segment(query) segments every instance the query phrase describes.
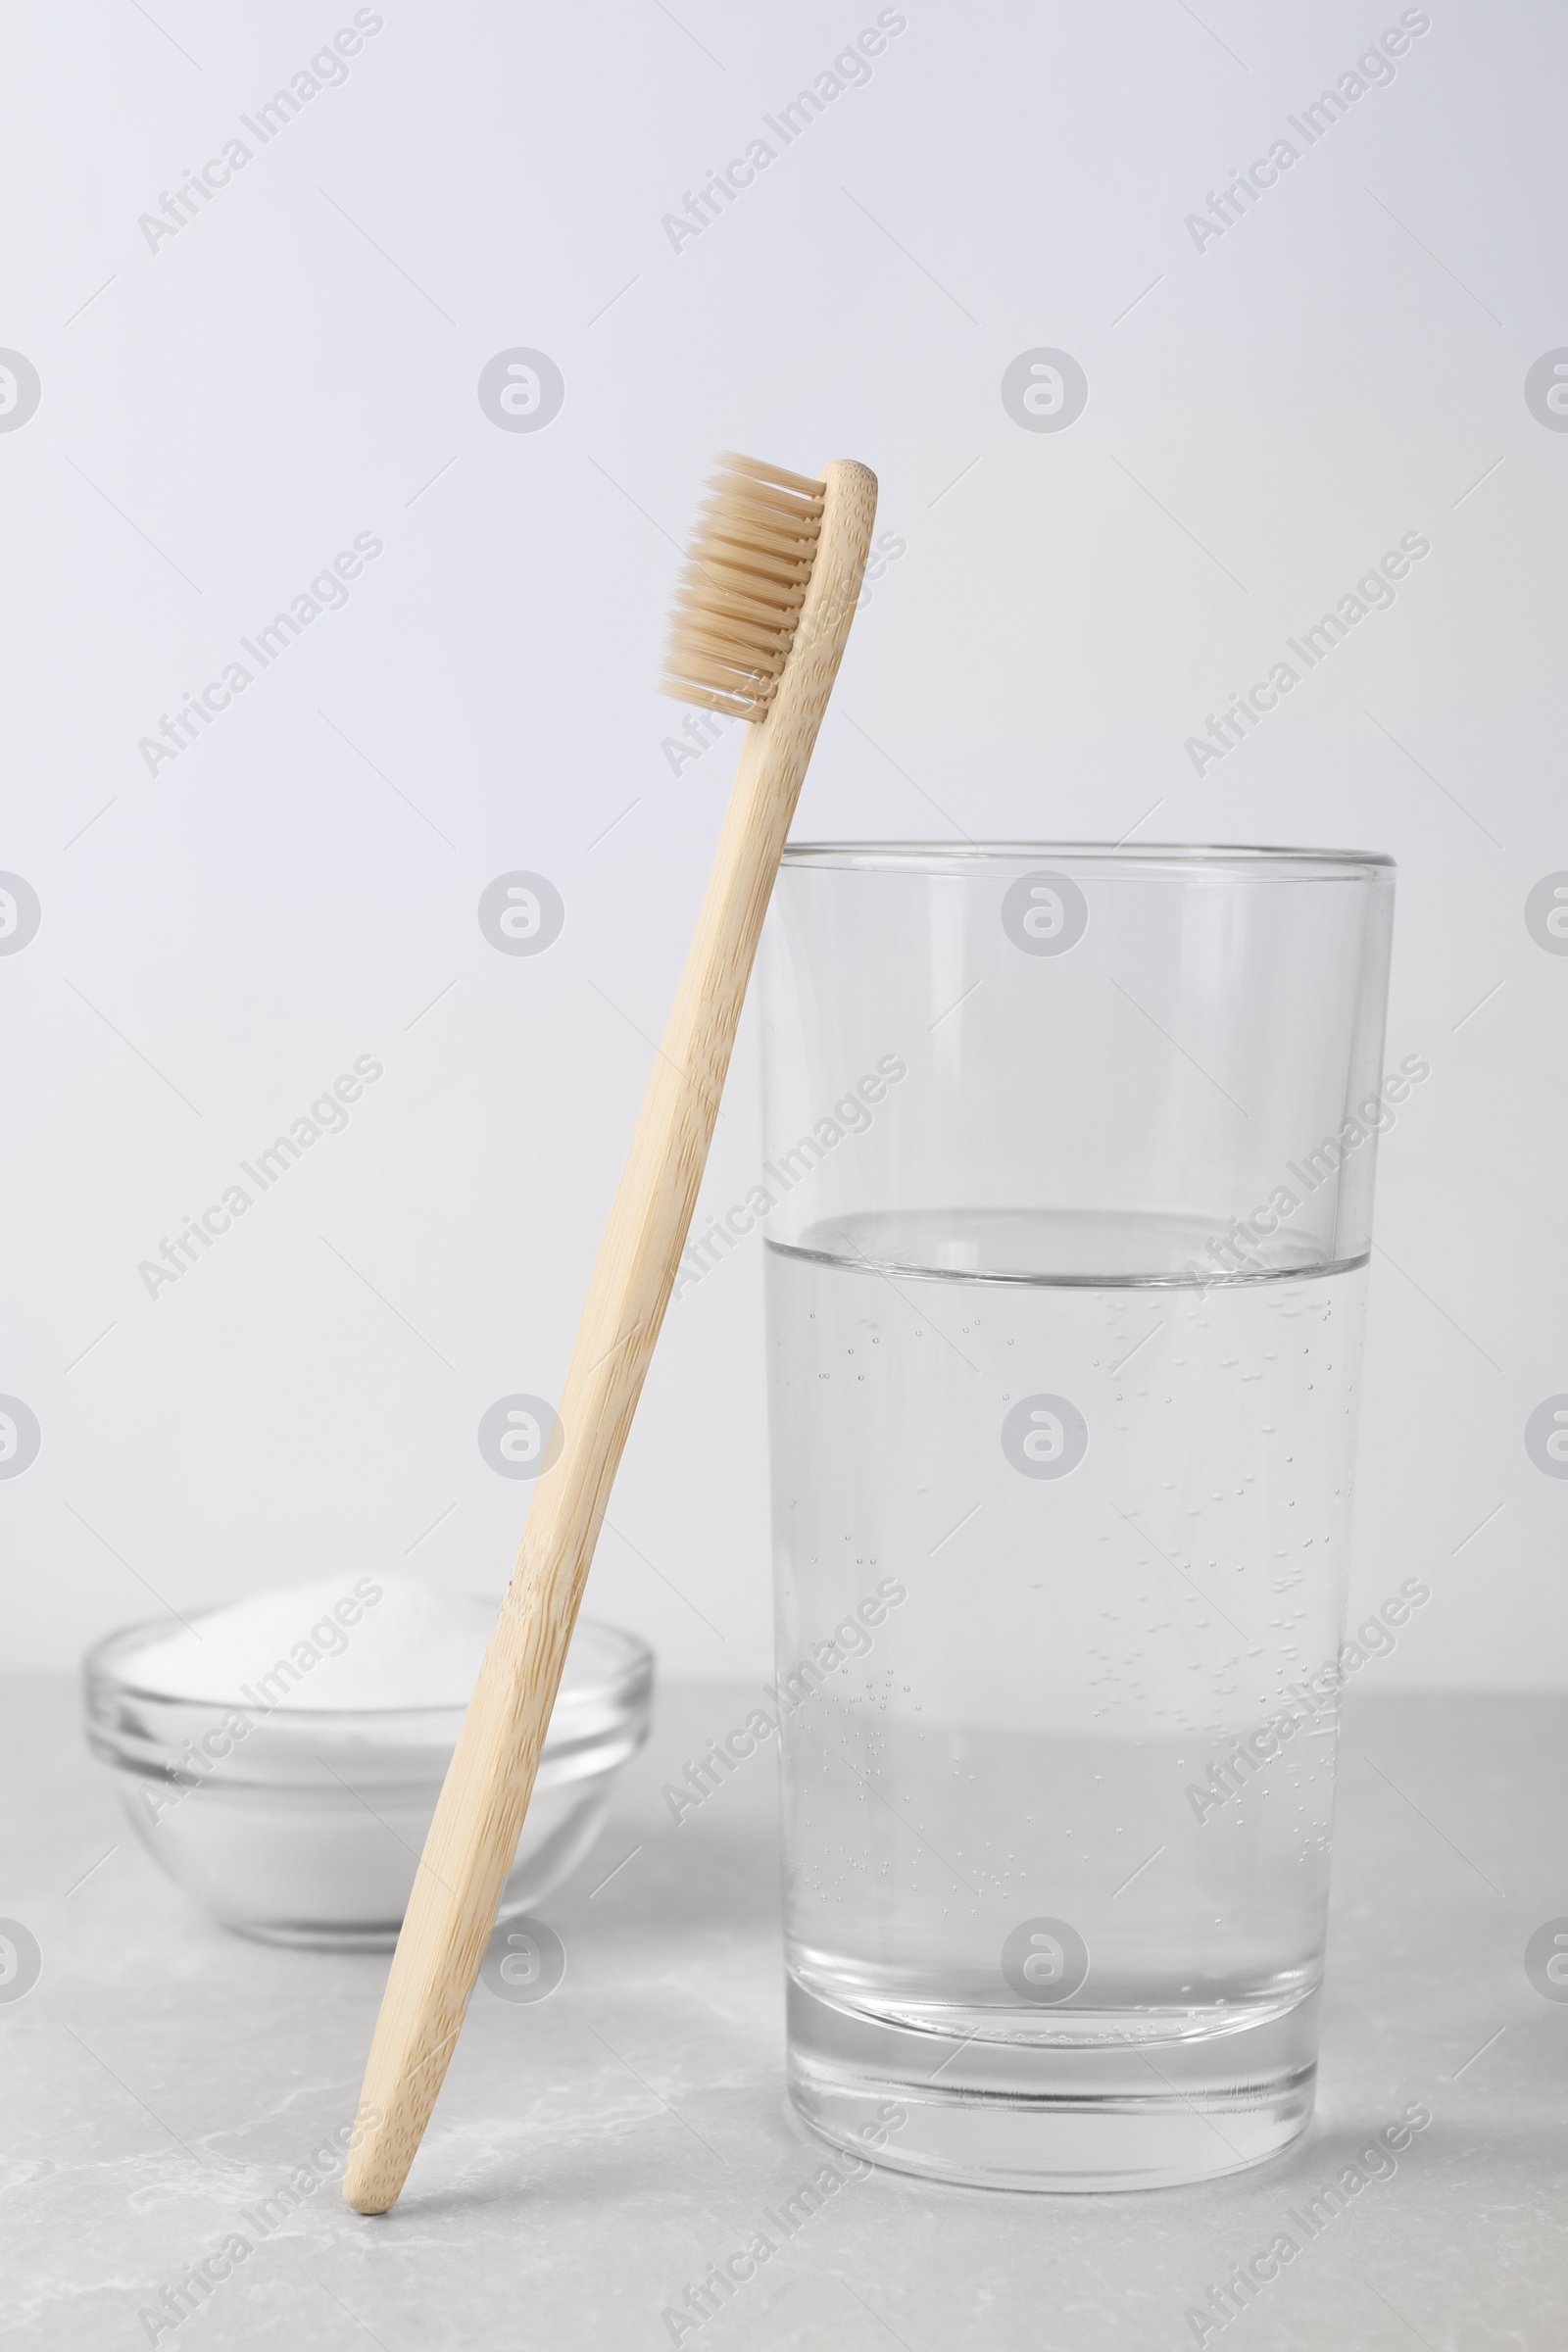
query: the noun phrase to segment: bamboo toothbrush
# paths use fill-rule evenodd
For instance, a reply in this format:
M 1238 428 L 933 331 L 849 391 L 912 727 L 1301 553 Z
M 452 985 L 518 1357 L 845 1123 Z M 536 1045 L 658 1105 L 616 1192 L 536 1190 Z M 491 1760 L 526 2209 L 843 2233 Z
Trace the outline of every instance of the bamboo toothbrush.
M 875 508 L 876 477 L 855 461 L 832 462 L 812 480 L 745 458 L 727 457 L 710 489 L 681 586 L 662 686 L 674 696 L 753 722 L 744 742 L 700 917 L 591 1279 L 560 1403 L 561 1449 L 535 1487 L 511 1583 L 483 1661 L 423 1852 L 377 2022 L 343 2186 L 347 2204 L 365 2214 L 384 2212 L 397 2200 L 439 2090 L 492 1928 L 501 1887 L 514 1853 L 598 1533 L 688 1233 L 765 908 L 859 592 Z

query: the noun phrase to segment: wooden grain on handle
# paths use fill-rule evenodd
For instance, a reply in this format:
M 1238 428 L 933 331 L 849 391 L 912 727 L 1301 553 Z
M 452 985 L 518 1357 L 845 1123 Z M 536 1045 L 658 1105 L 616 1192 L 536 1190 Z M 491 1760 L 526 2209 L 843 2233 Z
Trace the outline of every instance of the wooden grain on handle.
M 365 2077 L 357 2136 L 343 2180 L 346 2202 L 363 2213 L 384 2212 L 398 2197 L 442 2082 L 492 1929 L 501 1888 L 514 1854 L 600 1526 L 689 1229 L 759 936 L 797 800 L 841 658 L 864 567 L 877 493 L 873 474 L 852 461 L 824 467 L 825 505 L 811 574 L 788 660 L 766 719 L 748 728 L 698 925 L 591 1279 L 561 1399 L 559 1455 L 538 1478 L 514 1571 L 440 1796 L 394 1958 Z

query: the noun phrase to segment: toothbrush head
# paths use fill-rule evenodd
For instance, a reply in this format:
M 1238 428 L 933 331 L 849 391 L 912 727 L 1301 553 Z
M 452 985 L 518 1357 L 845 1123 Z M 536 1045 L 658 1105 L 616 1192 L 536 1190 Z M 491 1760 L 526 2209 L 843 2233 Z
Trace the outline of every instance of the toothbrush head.
M 820 535 L 827 485 L 743 456 L 725 453 L 710 484 L 678 589 L 660 687 L 675 699 L 754 722 L 765 719 L 793 646 Z

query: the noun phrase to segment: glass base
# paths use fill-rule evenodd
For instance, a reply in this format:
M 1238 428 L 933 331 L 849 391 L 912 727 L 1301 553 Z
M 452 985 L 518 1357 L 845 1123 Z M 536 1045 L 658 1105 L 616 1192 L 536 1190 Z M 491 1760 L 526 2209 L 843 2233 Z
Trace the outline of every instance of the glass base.
M 788 2084 L 801 2120 L 828 2142 L 894 2170 L 979 2186 L 1090 2194 L 1193 2183 L 1250 2168 L 1281 2152 L 1303 2132 L 1311 2116 L 1316 2082 L 1317 1992 L 1264 2018 L 1179 2038 L 1152 2038 L 1130 2019 L 1124 2040 L 1107 2017 L 1103 2040 L 1046 2045 L 916 2029 L 830 2002 L 791 1979 L 788 1987 Z

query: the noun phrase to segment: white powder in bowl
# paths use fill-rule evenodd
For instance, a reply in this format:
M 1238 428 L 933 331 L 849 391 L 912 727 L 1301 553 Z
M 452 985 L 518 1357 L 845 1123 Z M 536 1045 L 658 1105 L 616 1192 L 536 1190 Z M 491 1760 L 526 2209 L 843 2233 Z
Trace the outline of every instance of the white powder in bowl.
M 449 1592 L 410 1577 L 387 1574 L 337 1578 L 265 1592 L 200 1616 L 188 1627 L 153 1640 L 119 1665 L 125 1683 L 166 1696 L 272 1709 L 385 1709 L 466 1705 L 499 1607 L 499 1600 Z

